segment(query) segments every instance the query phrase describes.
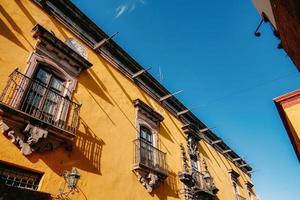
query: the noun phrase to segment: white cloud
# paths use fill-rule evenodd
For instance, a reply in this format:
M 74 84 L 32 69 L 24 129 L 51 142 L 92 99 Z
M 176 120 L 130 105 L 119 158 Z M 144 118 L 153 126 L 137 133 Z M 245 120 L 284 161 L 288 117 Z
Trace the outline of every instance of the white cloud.
M 143 5 L 147 2 L 144 0 L 128 0 L 127 2 L 123 3 L 116 8 L 115 13 L 115 19 L 118 18 L 126 12 L 131 12 L 135 10 L 138 4 L 143 4 Z

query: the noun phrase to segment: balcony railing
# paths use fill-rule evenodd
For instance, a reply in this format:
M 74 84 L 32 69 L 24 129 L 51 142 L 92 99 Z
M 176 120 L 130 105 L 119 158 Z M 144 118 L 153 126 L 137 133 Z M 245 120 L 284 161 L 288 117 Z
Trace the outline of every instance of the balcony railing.
M 236 200 L 246 200 L 246 198 L 238 194 L 236 194 Z
M 137 139 L 133 141 L 134 143 L 134 154 L 135 152 L 134 159 L 134 167 L 145 168 L 149 169 L 149 170 L 157 172 L 162 174 L 167 175 L 166 160 L 166 153 L 165 153 L 154 147 L 150 144 L 146 142 L 141 139 Z
M 24 113 L 32 118 L 36 119 L 50 125 L 68 132 L 75 135 L 76 129 L 78 123 L 79 117 L 80 105 L 70 100 L 66 95 L 64 96 L 54 89 L 46 86 L 41 82 L 34 80 L 16 70 L 10 75 L 6 86 L 0 96 L 0 104 L 6 105 L 10 108 L 18 111 Z
M 203 173 L 202 175 L 202 173 L 195 170 L 193 170 L 190 172 L 192 177 L 196 184 L 199 190 L 208 192 L 212 193 L 215 188 L 215 186 L 213 184 L 211 177 L 206 177 L 206 179 Z

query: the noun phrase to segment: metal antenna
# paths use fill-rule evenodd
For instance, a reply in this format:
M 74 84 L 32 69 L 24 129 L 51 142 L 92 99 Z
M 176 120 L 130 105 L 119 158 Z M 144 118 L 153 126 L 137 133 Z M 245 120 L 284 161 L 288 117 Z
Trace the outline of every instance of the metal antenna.
M 164 79 L 162 71 L 160 65 L 159 68 L 159 77 L 161 84 L 163 81 L 163 77 Z

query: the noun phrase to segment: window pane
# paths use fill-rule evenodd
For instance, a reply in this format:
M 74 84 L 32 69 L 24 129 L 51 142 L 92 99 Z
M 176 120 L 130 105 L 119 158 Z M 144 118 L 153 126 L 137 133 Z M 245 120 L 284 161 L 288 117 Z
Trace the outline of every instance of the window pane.
M 152 144 L 153 138 L 151 137 L 153 137 L 151 132 L 148 128 L 142 127 L 141 126 L 140 133 L 140 137 L 147 142 L 147 143 Z
M 44 70 L 40 68 L 37 73 L 36 78 L 37 80 L 45 84 L 49 84 L 48 83 L 50 79 L 50 73 L 49 73 Z
M 141 138 L 146 140 L 146 133 L 142 128 L 141 130 L 141 134 L 140 132 Z
M 63 85 L 63 81 L 55 77 L 52 77 L 52 81 L 51 82 L 50 87 L 60 92 L 62 91 Z
M 153 143 L 152 142 L 152 138 L 150 134 L 148 132 L 147 135 L 147 142 Z

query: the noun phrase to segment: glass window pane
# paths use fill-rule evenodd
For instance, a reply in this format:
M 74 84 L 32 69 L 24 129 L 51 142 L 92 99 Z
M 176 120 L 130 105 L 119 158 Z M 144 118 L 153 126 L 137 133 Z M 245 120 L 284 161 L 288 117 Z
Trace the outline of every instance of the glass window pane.
M 148 143 L 152 144 L 153 139 L 152 136 L 153 138 L 152 134 L 148 128 L 142 127 L 141 126 L 140 133 L 140 137 Z
M 44 70 L 40 68 L 37 73 L 36 78 L 37 80 L 45 84 L 49 84 L 48 83 L 50 79 L 50 73 L 49 73 Z
M 146 140 L 146 133 L 142 128 L 141 131 L 141 138 Z
M 62 91 L 63 85 L 63 81 L 55 77 L 52 77 L 52 80 L 50 86 L 52 88 L 59 91 L 60 93 Z

